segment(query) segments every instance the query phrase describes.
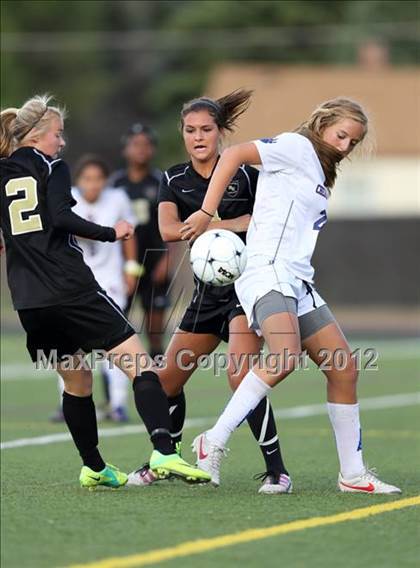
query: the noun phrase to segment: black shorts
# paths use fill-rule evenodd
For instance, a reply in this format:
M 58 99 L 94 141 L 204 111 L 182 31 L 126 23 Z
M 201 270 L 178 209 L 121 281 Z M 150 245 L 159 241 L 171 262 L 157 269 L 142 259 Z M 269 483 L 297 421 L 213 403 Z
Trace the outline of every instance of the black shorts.
M 181 330 L 193 333 L 202 334 L 212 334 L 218 337 L 227 343 L 229 339 L 229 324 L 234 317 L 241 315 L 246 315 L 236 295 L 234 286 L 227 286 L 224 293 L 216 296 L 205 290 L 201 294 L 195 292 L 192 300 L 185 313 L 179 326 Z
M 42 350 L 47 358 L 52 352 L 56 350 L 58 360 L 66 356 L 70 356 L 81 350 L 89 354 L 93 349 L 109 351 L 133 335 L 135 331 L 117 304 L 102 290 L 88 292 L 84 297 L 63 304 L 39 308 L 18 310 L 18 315 L 27 335 L 27 347 L 33 362 L 37 361 L 38 350 Z

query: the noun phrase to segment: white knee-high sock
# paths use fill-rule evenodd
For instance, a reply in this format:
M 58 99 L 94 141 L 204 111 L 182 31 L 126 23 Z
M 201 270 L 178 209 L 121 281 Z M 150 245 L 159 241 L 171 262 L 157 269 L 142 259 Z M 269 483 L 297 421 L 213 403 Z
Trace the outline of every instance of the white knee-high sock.
M 230 400 L 214 427 L 207 432 L 208 439 L 221 447 L 224 447 L 231 434 L 241 423 L 247 416 L 271 390 L 271 387 L 262 381 L 251 369 L 242 381 Z
M 108 362 L 104 360 L 105 371 L 108 377 L 109 385 L 110 405 L 112 410 L 123 407 L 124 409 L 127 405 L 127 401 L 129 382 L 125 373 L 116 366 L 112 368 L 108 368 Z
M 64 382 L 61 376 L 62 375 L 57 374 L 57 385 L 59 396 L 59 405 L 62 406 L 62 400 L 64 389 Z
M 327 402 L 328 412 L 335 436 L 340 466 L 340 472 L 344 478 L 349 479 L 357 476 L 363 472 L 365 468 L 363 461 L 362 450 L 362 443 L 359 410 L 359 404 L 340 404 Z

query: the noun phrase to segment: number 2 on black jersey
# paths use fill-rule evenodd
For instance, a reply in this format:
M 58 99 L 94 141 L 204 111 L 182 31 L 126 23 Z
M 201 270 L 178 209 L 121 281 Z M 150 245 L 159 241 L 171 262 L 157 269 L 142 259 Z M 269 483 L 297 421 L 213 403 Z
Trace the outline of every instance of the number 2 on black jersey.
M 32 177 L 23 177 L 9 180 L 5 186 L 5 192 L 8 197 L 14 196 L 21 192 L 23 193 L 23 197 L 13 200 L 8 209 L 10 218 L 11 230 L 12 235 L 21 235 L 27 233 L 39 231 L 43 230 L 41 218 L 39 214 L 31 214 L 25 220 L 21 214 L 33 211 L 38 206 L 37 181 Z

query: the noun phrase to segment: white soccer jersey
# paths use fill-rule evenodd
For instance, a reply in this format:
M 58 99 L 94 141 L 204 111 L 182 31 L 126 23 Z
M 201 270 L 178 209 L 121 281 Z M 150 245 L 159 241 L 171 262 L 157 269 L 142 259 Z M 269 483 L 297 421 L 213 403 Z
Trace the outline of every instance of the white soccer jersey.
M 262 161 L 262 170 L 259 175 L 253 214 L 247 235 L 248 258 L 254 255 L 263 255 L 276 263 L 283 263 L 291 273 L 303 280 L 312 282 L 314 270 L 310 263 L 320 229 L 327 223 L 327 202 L 328 192 L 323 184 L 325 177 L 319 160 L 311 143 L 306 137 L 296 133 L 284 133 L 273 139 L 263 139 L 255 142 Z
M 237 293 L 251 324 L 252 318 L 252 310 L 257 300 L 273 289 L 282 291 L 281 282 L 285 283 L 297 278 L 309 282 L 313 282 L 314 270 L 310 263 L 319 232 L 327 222 L 327 206 L 328 192 L 324 185 L 325 176 L 312 144 L 306 137 L 296 133 L 284 133 L 274 138 L 258 140 L 254 142 L 261 158 L 262 166 L 259 176 L 253 213 L 247 234 L 247 265 L 243 274 L 236 283 Z
M 78 242 L 83 250 L 85 262 L 91 269 L 96 279 L 114 301 L 124 310 L 127 300 L 123 269 L 124 261 L 121 241 L 110 243 L 78 238 Z M 73 188 L 72 193 L 77 202 L 73 210 L 82 217 L 97 224 L 113 227 L 119 220 L 126 220 L 134 225 L 136 221 L 132 211 L 130 201 L 124 190 L 109 188 L 104 189 L 97 201 L 91 203 L 85 200 L 82 194 L 77 188 Z

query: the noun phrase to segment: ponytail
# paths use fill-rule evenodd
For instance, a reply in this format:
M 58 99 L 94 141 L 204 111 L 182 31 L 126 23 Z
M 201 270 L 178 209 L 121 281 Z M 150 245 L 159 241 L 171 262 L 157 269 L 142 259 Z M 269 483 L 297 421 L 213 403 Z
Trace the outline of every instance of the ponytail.
M 296 131 L 300 134 L 309 139 L 313 146 L 320 162 L 325 176 L 325 185 L 329 191 L 334 185 L 336 180 L 338 167 L 340 162 L 343 158 L 343 154 L 338 150 L 326 142 L 312 130 L 303 125 Z
M 0 158 L 7 157 L 14 151 L 15 141 L 13 131 L 13 127 L 17 116 L 18 108 L 8 108 L 1 112 L 0 117 Z
M 196 112 L 201 110 L 205 110 L 214 118 L 215 122 L 219 129 L 224 129 L 232 132 L 235 128 L 237 119 L 246 111 L 249 106 L 252 94 L 252 90 L 238 89 L 216 100 L 206 97 L 197 98 L 185 103 L 181 111 L 181 128 L 183 128 L 185 116 L 192 112 Z

